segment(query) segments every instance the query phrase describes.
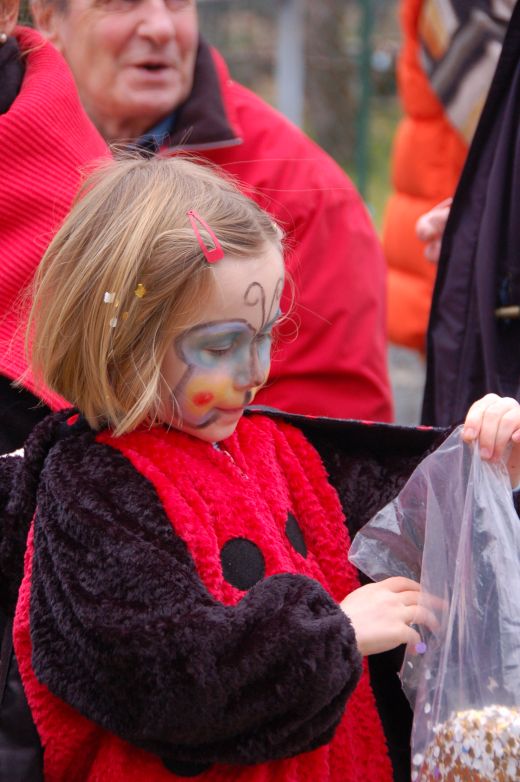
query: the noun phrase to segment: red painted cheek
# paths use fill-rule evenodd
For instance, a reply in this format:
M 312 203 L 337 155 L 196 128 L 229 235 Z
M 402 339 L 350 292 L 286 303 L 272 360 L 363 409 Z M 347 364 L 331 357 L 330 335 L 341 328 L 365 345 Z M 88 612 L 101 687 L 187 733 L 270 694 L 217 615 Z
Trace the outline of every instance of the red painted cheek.
M 203 391 L 193 394 L 192 401 L 195 406 L 200 407 L 206 406 L 212 402 L 215 398 L 214 393 L 207 391 Z

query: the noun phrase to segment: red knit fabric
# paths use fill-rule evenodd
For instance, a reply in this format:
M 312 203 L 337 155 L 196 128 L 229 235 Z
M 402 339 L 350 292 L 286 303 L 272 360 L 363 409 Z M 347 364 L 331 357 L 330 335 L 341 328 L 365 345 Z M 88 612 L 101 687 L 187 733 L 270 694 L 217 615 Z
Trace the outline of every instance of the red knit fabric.
M 260 546 L 265 558 L 266 577 L 278 573 L 301 573 L 320 582 L 338 602 L 358 585 L 357 576 L 347 559 L 349 542 L 338 498 L 328 483 L 319 456 L 298 431 L 261 416 L 242 419 L 235 434 L 224 444 L 228 453 L 213 449 L 212 445 L 184 434 L 159 428 L 114 438 L 106 432 L 97 439 L 121 451 L 154 486 L 176 533 L 188 544 L 201 578 L 212 595 L 227 606 L 236 604 L 244 594 L 224 580 L 219 553 L 225 540 L 242 535 Z M 159 760 L 106 732 L 79 715 L 38 683 L 32 671 L 29 611 L 32 547 L 32 535 L 28 547 L 25 576 L 20 592 L 14 631 L 16 654 L 27 695 L 45 750 L 45 777 L 49 782 L 80 781 L 134 782 L 185 779 L 167 771 Z M 331 744 L 293 758 L 248 767 L 214 766 L 196 778 L 206 782 L 390 782 L 392 774 L 383 734 L 366 669 L 349 703 Z M 284 532 L 288 509 L 297 517 L 307 546 L 307 558 L 300 555 L 289 543 Z
M 15 32 L 21 51 L 25 54 L 26 70 L 20 93 L 8 111 L 0 117 L 0 148 L 2 152 L 2 169 L 0 179 L 0 231 L 2 239 L 0 247 L 0 373 L 12 379 L 18 378 L 26 369 L 24 358 L 24 331 L 21 315 L 22 309 L 21 298 L 51 238 L 69 210 L 84 168 L 93 161 L 108 155 L 108 148 L 86 115 L 79 101 L 71 74 L 61 55 L 34 30 L 18 27 Z M 37 388 L 29 375 L 23 384 L 55 408 L 63 406 L 59 397 L 48 390 Z

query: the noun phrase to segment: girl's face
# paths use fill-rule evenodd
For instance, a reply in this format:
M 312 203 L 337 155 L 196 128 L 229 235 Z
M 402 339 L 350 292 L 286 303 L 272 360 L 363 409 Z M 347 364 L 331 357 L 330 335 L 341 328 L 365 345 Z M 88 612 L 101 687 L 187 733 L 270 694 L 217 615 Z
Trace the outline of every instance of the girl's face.
M 239 259 L 227 256 L 214 265 L 215 284 L 208 299 L 189 327 L 174 340 L 165 358 L 163 372 L 166 387 L 161 416 L 164 421 L 205 441 L 214 442 L 224 439 L 232 434 L 244 410 L 267 379 L 270 366 L 270 353 L 272 329 L 280 313 L 279 306 L 284 280 L 283 262 L 279 248 L 270 244 L 261 256 L 245 259 Z

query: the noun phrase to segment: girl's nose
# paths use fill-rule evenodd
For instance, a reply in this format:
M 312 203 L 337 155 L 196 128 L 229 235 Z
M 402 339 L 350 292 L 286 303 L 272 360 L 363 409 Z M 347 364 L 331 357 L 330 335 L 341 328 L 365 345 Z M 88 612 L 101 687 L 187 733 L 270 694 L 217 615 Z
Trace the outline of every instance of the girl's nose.
M 259 360 L 257 350 L 253 348 L 250 354 L 249 361 L 243 364 L 240 368 L 235 377 L 235 387 L 240 390 L 247 390 L 261 385 L 265 382 L 267 369 L 263 368 Z

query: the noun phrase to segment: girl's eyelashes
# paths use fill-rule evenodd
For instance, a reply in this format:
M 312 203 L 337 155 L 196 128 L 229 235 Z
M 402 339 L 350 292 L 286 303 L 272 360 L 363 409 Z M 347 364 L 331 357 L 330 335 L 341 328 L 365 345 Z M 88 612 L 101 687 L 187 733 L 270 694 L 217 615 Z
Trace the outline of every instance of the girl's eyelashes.
M 210 356 L 216 357 L 220 357 L 225 355 L 231 351 L 234 345 L 227 345 L 229 346 L 213 347 L 207 347 L 203 349 L 203 352 Z
M 228 344 L 216 345 L 208 345 L 202 348 L 201 347 L 202 353 L 209 357 L 217 358 L 219 357 L 223 357 L 232 352 L 240 340 L 235 339 Z M 279 321 L 279 319 L 274 323 L 270 324 L 268 329 L 257 333 L 253 338 L 254 343 L 260 343 L 272 340 L 272 335 L 273 329 Z
M 264 332 L 257 334 L 253 341 L 257 342 L 270 341 L 272 338 L 272 330 L 267 331 L 269 332 Z

